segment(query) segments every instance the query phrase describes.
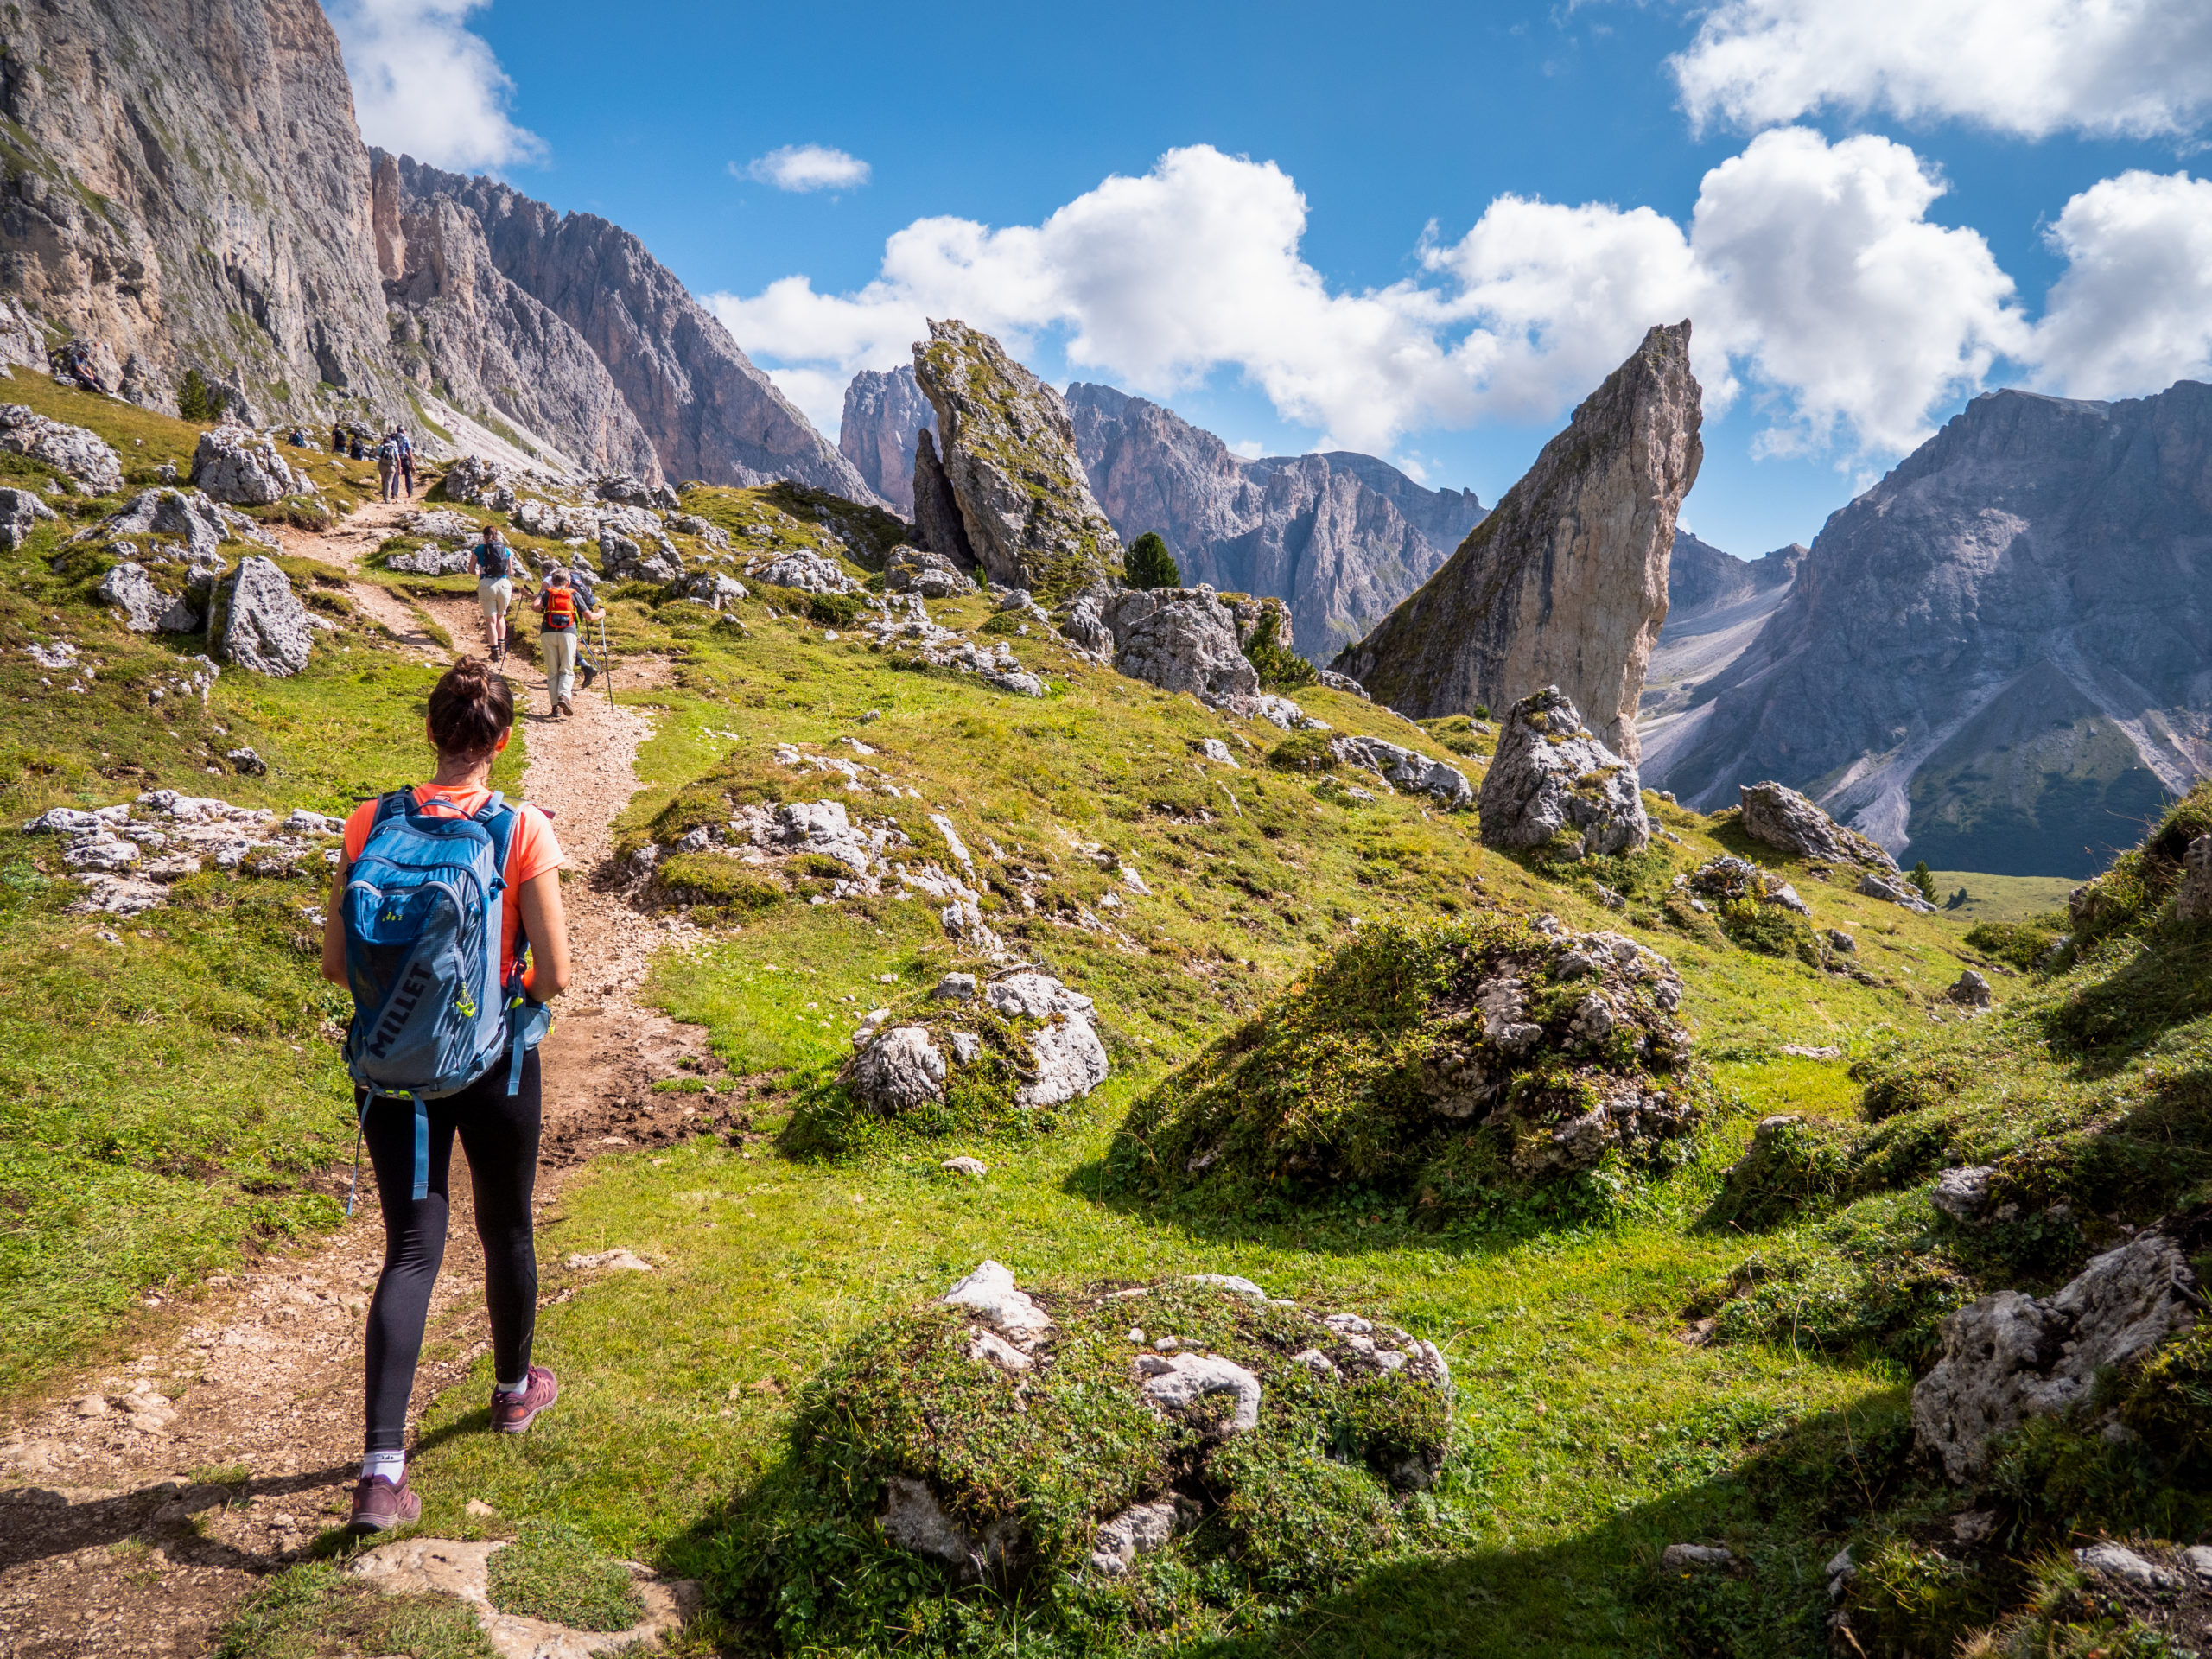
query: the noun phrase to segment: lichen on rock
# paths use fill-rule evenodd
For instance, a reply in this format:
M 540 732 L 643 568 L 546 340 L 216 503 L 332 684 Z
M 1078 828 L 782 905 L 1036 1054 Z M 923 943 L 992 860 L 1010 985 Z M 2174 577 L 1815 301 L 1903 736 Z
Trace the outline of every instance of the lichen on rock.
M 1546 686 L 1517 702 L 1507 715 L 1479 794 L 1480 834 L 1484 845 L 1508 850 L 1543 851 L 1565 859 L 1637 853 L 1649 843 L 1650 832 L 1636 769 L 1585 727 L 1574 705 L 1556 686 Z

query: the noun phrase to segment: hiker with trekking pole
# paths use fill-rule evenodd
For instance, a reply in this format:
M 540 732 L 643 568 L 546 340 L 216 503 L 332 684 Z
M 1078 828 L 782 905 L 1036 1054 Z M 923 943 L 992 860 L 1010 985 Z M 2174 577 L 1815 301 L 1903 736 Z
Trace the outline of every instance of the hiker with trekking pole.
M 542 616 L 539 640 L 542 658 L 547 677 L 550 712 L 556 717 L 575 714 L 570 698 L 582 622 L 604 620 L 604 612 L 580 602 L 569 569 L 556 566 L 547 574 L 544 586 L 534 601 Z
M 568 985 L 570 959 L 558 876 L 563 855 L 545 813 L 490 789 L 491 766 L 510 738 L 515 708 L 507 680 L 480 658 L 465 657 L 445 673 L 429 698 L 426 729 L 438 761 L 429 783 L 362 803 L 349 817 L 323 928 L 322 975 L 352 991 L 355 1009 L 344 1051 L 355 1088 L 358 1143 L 370 1156 L 386 1233 L 383 1265 L 368 1312 L 365 1357 L 365 1454 L 346 1525 L 357 1536 L 416 1522 L 423 1505 L 405 1478 L 407 1415 L 430 1300 L 448 1236 L 450 1157 L 457 1136 L 467 1157 L 476 1229 L 481 1243 L 494 1366 L 490 1427 L 519 1435 L 560 1395 L 555 1373 L 531 1360 L 537 1287 L 531 1205 L 542 1125 L 539 1046 L 550 1021 L 545 1005 Z

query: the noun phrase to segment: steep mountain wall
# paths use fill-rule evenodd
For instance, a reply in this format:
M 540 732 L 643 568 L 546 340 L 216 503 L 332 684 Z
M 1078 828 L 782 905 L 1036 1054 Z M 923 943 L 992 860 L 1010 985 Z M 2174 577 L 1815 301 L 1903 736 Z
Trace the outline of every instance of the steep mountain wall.
M 1700 388 L 1688 366 L 1689 322 L 1652 327 L 1635 353 L 1593 393 L 1440 571 L 1364 639 L 1344 651 L 1332 666 L 1361 681 L 1375 698 L 1416 719 L 1505 706 L 1545 685 L 1557 685 L 1576 706 L 1605 746 L 1635 764 L 1640 753 L 1634 721 L 1650 653 L 1668 611 L 1669 563 L 1677 513 L 1701 463 Z
M 1814 544 L 1786 602 L 1715 687 L 1716 696 L 1653 747 L 1650 773 L 1697 803 L 1732 800 L 1735 785 L 1771 776 L 1800 788 L 1890 849 L 1943 868 L 2084 875 L 2140 836 L 2142 819 L 2212 767 L 2212 385 L 2185 381 L 2155 397 L 2103 404 L 2009 391 L 1981 396 L 1876 486 L 1832 517 Z
M 1672 722 L 1711 697 L 1713 685 L 1755 640 L 1764 624 L 1784 603 L 1807 550 L 1796 543 L 1752 561 L 1739 559 L 1678 528 L 1669 562 L 1668 611 L 1648 666 L 1636 720 L 1648 776 L 1656 743 Z
M 385 407 L 397 403 L 371 230 L 371 179 L 337 40 L 315 0 L 208 0 L 130 6 L 109 0 L 24 0 L 7 11 L 0 67 L 0 289 L 111 350 L 127 389 L 141 401 L 174 411 L 175 385 L 188 367 L 235 388 L 264 418 L 327 406 L 319 383 Z
M 655 448 L 605 366 L 578 333 L 497 270 L 476 213 L 445 194 L 410 198 L 402 190 L 397 160 L 385 154 L 376 162 L 373 206 L 377 256 L 391 321 L 393 355 L 401 371 L 419 387 L 479 419 L 522 428 L 532 447 L 553 450 L 547 459 L 588 468 L 632 473 L 657 480 L 662 474 Z
M 578 334 L 610 375 L 670 478 L 749 486 L 790 479 L 872 505 L 878 498 L 854 467 L 745 355 L 725 329 L 631 233 L 593 214 L 562 213 L 493 179 L 457 175 L 402 157 L 389 158 L 402 212 L 418 213 L 433 199 L 444 198 L 475 216 L 497 270 Z M 381 168 L 386 153 L 372 151 Z
M 1066 396 L 1078 451 L 1097 500 L 1126 541 L 1151 530 L 1166 540 L 1186 582 L 1284 598 L 1291 606 L 1294 631 L 1306 653 L 1321 661 L 1365 632 L 1429 576 L 1484 513 L 1472 491 L 1429 491 L 1376 458 L 1344 452 L 1246 461 L 1231 454 L 1220 439 L 1158 405 L 1103 385 L 1077 383 Z
M 893 508 L 912 518 L 915 515 L 914 467 L 918 434 L 935 428 L 935 415 L 909 364 L 886 372 L 861 371 L 846 390 L 837 448 L 870 487 Z

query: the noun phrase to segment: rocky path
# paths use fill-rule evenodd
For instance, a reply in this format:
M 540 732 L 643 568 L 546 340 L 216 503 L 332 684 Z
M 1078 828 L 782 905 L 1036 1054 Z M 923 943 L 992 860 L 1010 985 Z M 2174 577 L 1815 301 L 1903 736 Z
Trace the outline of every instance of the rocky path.
M 372 1181 L 354 1218 L 315 1248 L 213 1281 L 168 1341 L 103 1376 L 84 1377 L 69 1402 L 0 1426 L 0 1659 L 203 1654 L 227 1611 L 261 1576 L 283 1567 L 340 1516 L 359 1462 L 362 1325 L 383 1245 Z M 575 719 L 547 719 L 543 679 L 517 661 L 518 702 L 528 699 L 526 797 L 551 811 L 571 876 L 564 884 L 576 973 L 547 1043 L 546 1132 L 538 1192 L 541 1207 L 556 1196 L 564 1173 L 596 1153 L 685 1133 L 691 1109 L 657 1105 L 650 1084 L 704 1054 L 696 1029 L 679 1027 L 632 1001 L 655 948 L 675 936 L 593 879 L 612 854 L 612 822 L 637 787 L 632 762 L 651 721 L 600 696 L 579 696 Z M 432 1306 L 416 1413 L 463 1375 L 488 1346 L 465 1176 L 456 1170 L 449 1249 Z M 374 503 L 328 537 L 291 534 L 287 550 L 351 568 L 388 534 L 399 507 Z M 652 683 L 659 665 L 631 662 L 623 668 L 625 687 Z M 474 607 L 455 601 L 449 626 L 459 642 Z M 371 583 L 353 586 L 407 607 Z M 346 1171 L 327 1177 L 342 1192 Z

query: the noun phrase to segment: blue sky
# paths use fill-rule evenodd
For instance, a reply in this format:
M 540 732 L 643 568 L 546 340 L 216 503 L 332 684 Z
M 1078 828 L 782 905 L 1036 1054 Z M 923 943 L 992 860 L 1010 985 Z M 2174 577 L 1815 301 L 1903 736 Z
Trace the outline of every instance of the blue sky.
M 1705 468 L 1685 518 L 1707 540 L 1746 555 L 1801 539 L 1978 388 L 2026 384 L 2077 395 L 2134 395 L 2208 369 L 2212 294 L 2189 269 L 2212 251 L 2212 189 L 2191 175 L 2212 81 L 2212 8 L 2157 0 L 2095 8 L 2081 0 L 1725 0 L 1725 4 L 1133 6 L 1058 14 L 1029 5 L 590 7 L 567 0 L 358 0 L 332 8 L 347 42 L 368 137 L 626 225 L 704 297 L 828 429 L 851 367 L 891 362 L 924 310 L 997 327 L 1047 378 L 1104 379 L 1157 397 L 1236 444 L 1294 453 L 1326 439 L 1372 450 L 1493 500 L 1647 323 L 1696 315 L 1710 399 Z M 790 146 L 822 146 L 865 165 L 866 181 L 794 192 L 744 174 L 748 163 Z M 884 279 L 887 239 L 938 218 L 957 223 L 908 234 L 917 275 Z

